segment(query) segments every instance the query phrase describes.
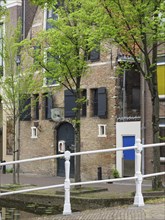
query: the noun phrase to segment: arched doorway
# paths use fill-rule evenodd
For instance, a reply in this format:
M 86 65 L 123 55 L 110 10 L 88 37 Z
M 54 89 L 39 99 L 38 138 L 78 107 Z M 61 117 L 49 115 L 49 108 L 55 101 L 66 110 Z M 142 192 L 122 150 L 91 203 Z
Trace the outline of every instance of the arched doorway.
M 69 150 L 70 152 L 74 152 L 75 147 L 74 146 L 74 140 L 75 134 L 74 129 L 72 125 L 73 124 L 67 123 L 69 122 L 65 122 L 59 125 L 57 129 L 57 144 L 56 146 L 57 154 L 61 154 L 62 152 L 59 151 L 59 142 L 64 142 L 65 144 L 65 150 Z M 65 176 L 65 159 L 63 158 L 58 158 L 57 161 L 57 176 Z M 71 157 L 70 162 L 70 177 L 73 178 L 74 178 L 74 157 Z

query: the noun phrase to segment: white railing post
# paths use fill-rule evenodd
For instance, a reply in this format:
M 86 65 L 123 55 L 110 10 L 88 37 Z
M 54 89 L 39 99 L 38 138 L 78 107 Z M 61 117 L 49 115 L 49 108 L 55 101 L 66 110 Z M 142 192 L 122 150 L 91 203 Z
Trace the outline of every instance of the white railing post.
M 65 155 L 64 153 L 65 159 L 65 177 L 64 188 L 65 192 L 65 196 L 64 200 L 65 198 L 64 204 L 63 215 L 68 215 L 72 213 L 71 209 L 70 198 L 70 177 L 69 179 L 70 175 L 70 151 L 65 151 Z
M 141 170 L 141 162 L 142 162 L 141 158 L 141 154 L 143 147 L 142 143 L 141 145 L 141 140 L 139 139 L 137 139 L 135 145 L 138 148 L 135 151 L 135 169 L 136 185 L 136 191 L 134 199 L 134 205 L 139 206 L 144 206 L 144 201 L 142 193 L 142 182 L 143 180 Z

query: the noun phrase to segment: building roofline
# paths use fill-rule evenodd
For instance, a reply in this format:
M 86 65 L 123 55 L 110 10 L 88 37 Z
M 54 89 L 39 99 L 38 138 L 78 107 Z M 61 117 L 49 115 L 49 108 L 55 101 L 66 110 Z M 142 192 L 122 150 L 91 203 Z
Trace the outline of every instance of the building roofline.
M 5 4 L 3 3 L 0 4 L 3 6 L 7 6 L 5 7 L 9 8 L 17 6 L 22 6 L 22 0 L 7 0 Z

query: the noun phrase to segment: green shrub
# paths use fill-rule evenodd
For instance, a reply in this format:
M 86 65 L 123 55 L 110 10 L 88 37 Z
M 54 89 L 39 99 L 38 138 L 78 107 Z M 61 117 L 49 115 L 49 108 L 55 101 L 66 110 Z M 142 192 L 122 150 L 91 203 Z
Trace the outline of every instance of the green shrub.
M 115 178 L 119 178 L 120 177 L 119 173 L 117 169 L 114 169 L 113 172 L 113 177 Z

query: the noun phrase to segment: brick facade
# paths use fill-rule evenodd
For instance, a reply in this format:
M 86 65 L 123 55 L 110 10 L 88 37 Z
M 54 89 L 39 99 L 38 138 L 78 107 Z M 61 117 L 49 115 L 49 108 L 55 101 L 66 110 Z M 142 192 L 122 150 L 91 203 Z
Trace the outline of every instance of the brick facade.
M 116 148 L 116 122 L 118 118 L 123 116 L 123 98 L 122 87 L 123 77 L 118 77 L 115 68 L 118 51 L 115 46 L 103 44 L 103 46 L 110 49 L 107 51 L 103 50 L 100 55 L 100 61 L 98 62 L 89 63 L 89 67 L 86 75 L 82 78 L 81 87 L 87 91 L 87 113 L 85 117 L 81 117 L 81 151 L 111 148 Z M 72 123 L 71 119 L 65 119 L 60 122 L 55 122 L 52 120 L 45 120 L 44 98 L 43 94 L 39 94 L 39 119 L 34 121 L 34 109 L 32 108 L 32 121 L 21 121 L 20 124 L 20 154 L 22 159 L 58 154 L 57 149 L 58 143 L 57 136 L 58 128 L 61 123 L 67 122 Z M 102 167 L 102 179 L 112 177 L 112 171 L 116 166 L 116 153 L 104 153 L 106 154 L 84 155 L 81 158 L 81 174 L 82 180 L 89 179 L 98 179 L 98 168 Z M 28 22 L 25 29 L 25 35 L 29 38 L 36 37 L 37 33 L 44 29 L 45 25 L 44 16 L 44 10 L 36 7 L 29 11 L 30 7 L 26 5 L 26 20 L 28 17 Z M 142 81 L 134 68 L 126 74 L 127 78 L 126 98 L 127 102 L 125 116 L 129 117 L 142 116 L 142 108 L 134 110 L 132 103 L 132 85 L 137 88 L 140 88 Z M 57 161 L 53 159 L 21 164 L 21 172 L 48 175 L 57 175 Z M 107 118 L 100 118 L 93 115 L 92 90 L 100 88 L 101 87 L 106 88 L 107 96 Z M 145 93 L 141 93 L 141 99 L 145 98 L 144 105 L 144 109 L 145 109 L 143 117 L 144 121 L 144 137 L 145 143 L 152 143 L 151 103 L 150 94 L 146 85 Z M 64 108 L 64 88 L 59 88 L 57 86 L 55 90 L 52 89 L 54 107 L 59 108 Z M 145 167 L 145 172 L 148 173 L 152 172 L 152 149 L 148 149 L 144 151 Z M 15 27 L 21 12 L 21 7 L 16 6 L 10 10 L 11 12 L 12 23 Z M 99 137 L 99 125 L 105 125 L 106 131 L 105 137 Z M 32 138 L 31 128 L 37 125 L 37 138 Z M 164 103 L 161 106 L 161 115 L 164 116 Z M 33 60 L 28 60 L 27 64 L 30 65 Z M 133 76 L 133 78 L 131 74 L 137 74 Z

